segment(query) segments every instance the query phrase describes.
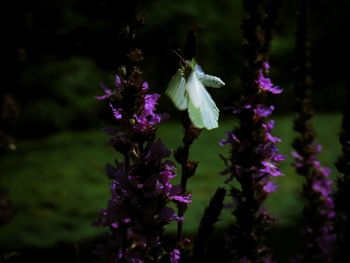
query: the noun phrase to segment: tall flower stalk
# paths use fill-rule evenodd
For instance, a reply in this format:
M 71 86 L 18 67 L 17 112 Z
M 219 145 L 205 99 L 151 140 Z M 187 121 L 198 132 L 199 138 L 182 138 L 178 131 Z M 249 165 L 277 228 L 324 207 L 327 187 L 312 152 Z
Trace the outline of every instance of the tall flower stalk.
M 268 13 L 272 10 L 276 13 L 277 9 L 271 7 L 264 13 L 261 1 L 245 0 L 243 6 L 247 16 L 241 23 L 244 39 L 242 47 L 247 63 L 242 75 L 243 95 L 232 111 L 239 121 L 239 126 L 227 133 L 227 138 L 221 141 L 221 145 L 230 145 L 230 157 L 222 157 L 227 168 L 221 173 L 227 177 L 226 183 L 230 186 L 230 192 L 233 202 L 233 214 L 236 219 L 230 230 L 228 244 L 231 251 L 230 257 L 235 262 L 271 262 L 271 254 L 264 242 L 264 237 L 269 226 L 274 220 L 263 206 L 264 200 L 277 188 L 271 179 L 282 175 L 278 167 L 279 162 L 284 160 L 284 156 L 280 154 L 276 146 L 281 140 L 271 134 L 274 126 L 274 121 L 268 118 L 274 110 L 274 106 L 264 104 L 265 99 L 269 94 L 276 95 L 281 93 L 282 89 L 272 84 L 268 76 L 269 66 L 266 54 L 268 50 L 272 27 L 274 21 L 265 21 L 277 15 Z M 273 1 L 276 6 L 280 1 Z
M 341 262 L 341 260 L 346 258 L 350 258 L 350 208 L 348 201 L 350 197 L 350 107 L 346 106 L 343 111 L 343 119 L 340 133 L 339 138 L 342 148 L 342 155 L 338 160 L 336 164 L 337 168 L 341 175 L 337 182 L 337 191 L 335 195 L 336 212 L 337 212 L 336 222 L 335 226 L 336 226 L 337 239 L 336 244 L 336 254 L 334 262 Z M 350 85 L 348 84 L 347 96 L 346 101 L 350 101 Z
M 13 120 L 18 118 L 19 113 L 19 109 L 17 104 L 11 95 L 5 94 L 2 99 L 2 103 L 0 109 L 0 157 L 8 151 L 12 151 L 16 149 L 15 139 L 10 135 L 7 129 L 9 125 Z M 1 176 L 0 179 L 0 226 L 9 223 L 13 217 L 14 213 L 11 201 L 6 192 L 1 186 Z
M 183 193 L 187 193 L 187 183 L 189 178 L 195 174 L 198 163 L 197 161 L 191 160 L 189 158 L 190 148 L 193 143 L 198 137 L 200 135 L 201 129 L 195 127 L 192 123 L 188 115 L 187 111 L 181 111 L 181 122 L 184 130 L 183 145 L 177 148 L 175 152 L 175 158 L 177 162 L 181 165 L 181 188 Z M 196 57 L 197 53 L 197 34 L 194 28 L 189 31 L 184 52 L 185 59 L 189 61 Z M 177 241 L 181 243 L 183 238 L 183 222 L 179 221 L 177 229 Z M 184 216 L 185 212 L 187 208 L 187 204 L 183 203 L 178 205 L 178 213 L 180 217 Z
M 181 188 L 183 193 L 187 193 L 187 182 L 190 177 L 194 176 L 198 165 L 198 162 L 189 158 L 191 145 L 198 137 L 202 130 L 194 126 L 191 121 L 188 115 L 187 111 L 181 111 L 181 122 L 184 132 L 184 136 L 182 140 L 183 145 L 177 148 L 175 152 L 175 158 L 177 162 L 181 165 Z M 184 58 L 189 61 L 196 57 L 197 53 L 197 33 L 195 29 L 193 29 L 188 32 L 186 44 L 184 51 Z M 181 247 L 183 240 L 183 222 L 179 221 L 177 224 L 177 241 Z M 187 204 L 178 204 L 178 214 L 182 217 L 185 213 L 187 209 Z
M 218 88 L 226 84 L 220 78 L 211 75 L 205 74 L 196 61 L 197 41 L 197 35 L 194 28 L 188 34 L 186 46 L 184 52 L 184 58 L 181 57 L 181 67 L 171 79 L 165 92 L 170 98 L 178 109 L 182 111 L 181 116 L 182 125 L 184 130 L 183 145 L 177 148 L 175 154 L 175 158 L 181 166 L 181 186 L 183 194 L 187 192 L 187 182 L 190 177 L 194 175 L 198 164 L 197 162 L 189 159 L 190 148 L 194 141 L 199 135 L 203 128 L 210 130 L 218 127 L 219 110 L 204 86 Z M 178 222 L 178 226 L 177 239 L 180 246 L 182 242 L 182 235 L 183 227 L 182 222 Z M 180 218 L 184 215 L 187 205 L 185 204 L 179 204 L 178 207 Z
M 106 169 L 107 174 L 111 182 L 111 196 L 108 202 L 107 208 L 102 210 L 99 218 L 93 223 L 97 226 L 110 227 L 110 232 L 107 242 L 99 246 L 95 253 L 98 262 L 159 262 L 163 260 L 174 263 L 178 262 L 180 257 L 180 251 L 164 244 L 163 235 L 165 225 L 172 221 L 183 221 L 182 217 L 177 215 L 168 204 L 173 203 L 177 205 L 191 203 L 190 196 L 183 193 L 181 185 L 172 185 L 171 181 L 175 176 L 175 165 L 165 158 L 170 157 L 170 152 L 156 136 L 157 125 L 164 120 L 166 116 L 156 112 L 156 106 L 160 95 L 149 93 L 149 87 L 142 77 L 142 72 L 138 65 L 143 59 L 142 51 L 134 46 L 130 41 L 129 45 L 130 49 L 126 56 L 130 62 L 126 65 L 121 67 L 120 73 L 116 75 L 113 90 L 102 84 L 104 94 L 95 98 L 108 102 L 116 123 L 115 127 L 106 129 L 107 133 L 111 135 L 110 144 L 119 153 L 123 156 L 123 160 L 116 160 L 114 165 L 107 164 Z M 132 25 L 136 25 L 136 20 L 128 26 L 129 41 L 136 35 Z
M 303 212 L 304 226 L 303 235 L 304 233 L 305 250 L 300 258 L 300 262 L 331 262 L 331 255 L 334 238 L 332 222 L 335 216 L 333 201 L 331 197 L 331 190 L 330 169 L 326 167 L 322 167 L 317 156 L 321 150 L 321 146 L 315 143 L 316 134 L 311 122 L 313 111 L 310 100 L 311 86 L 311 82 L 309 74 L 309 45 L 308 32 L 309 28 L 308 13 L 308 0 L 301 0 L 300 10 L 297 23 L 296 40 L 296 55 L 297 59 L 296 76 L 296 80 L 294 86 L 296 96 L 294 109 L 297 114 L 294 123 L 294 130 L 299 133 L 298 137 L 294 140 L 293 146 L 295 150 L 293 153 L 294 161 L 294 165 L 297 171 L 304 179 L 303 194 L 306 204 Z

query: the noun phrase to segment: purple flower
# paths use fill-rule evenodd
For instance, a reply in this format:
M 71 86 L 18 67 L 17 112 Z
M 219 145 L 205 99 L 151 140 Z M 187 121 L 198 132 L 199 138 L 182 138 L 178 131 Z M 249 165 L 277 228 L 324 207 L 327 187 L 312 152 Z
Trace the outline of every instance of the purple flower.
M 119 223 L 118 222 L 114 222 L 110 224 L 111 227 L 115 229 L 117 229 L 119 227 Z
M 254 108 L 254 113 L 256 117 L 257 118 L 259 119 L 263 117 L 267 117 L 271 115 L 271 114 L 274 110 L 274 106 L 272 104 L 270 107 L 266 107 L 262 105 L 257 105 L 255 109 Z
M 272 163 L 267 161 L 262 161 L 261 163 L 263 166 L 262 170 L 261 168 L 260 171 L 261 173 L 265 173 L 269 175 L 274 177 L 281 176 L 283 175 L 275 164 Z
M 142 85 L 142 91 L 144 92 L 148 91 L 149 87 L 148 82 L 146 81 L 144 81 Z
M 115 77 L 115 87 L 116 89 L 120 89 L 122 85 L 122 82 L 120 76 L 116 74 Z
M 326 196 L 330 193 L 331 185 L 332 185 L 330 180 L 319 180 L 321 181 L 317 181 L 312 185 L 312 189 L 317 192 L 324 196 Z
M 235 134 L 232 132 L 226 132 L 227 138 L 220 141 L 219 144 L 221 146 L 223 146 L 227 144 L 239 144 L 239 141 Z
M 270 78 L 264 76 L 263 70 L 260 70 L 259 72 L 259 76 L 257 82 L 258 85 L 261 90 L 270 92 L 274 94 L 278 94 L 282 93 L 283 90 L 279 87 L 278 86 L 274 86 Z
M 263 68 L 267 73 L 269 71 L 270 67 L 269 63 L 266 61 L 264 61 L 263 64 Z
M 180 185 L 178 185 L 173 187 L 172 187 L 170 191 L 168 196 L 170 199 L 171 200 L 186 204 L 191 203 L 191 194 L 184 195 L 182 192 L 182 189 Z
M 106 100 L 110 98 L 113 94 L 112 90 L 107 87 L 102 81 L 100 84 L 101 89 L 102 88 L 104 92 L 104 94 L 100 96 L 96 96 L 95 98 L 99 100 Z
M 272 156 L 272 160 L 276 162 L 280 162 L 285 160 L 286 156 L 278 153 L 276 153 L 276 154 Z
M 140 113 L 136 114 L 134 114 L 134 118 L 136 122 L 134 126 L 135 131 L 140 132 L 144 132 L 153 129 L 155 125 L 159 124 L 164 118 L 165 117 L 160 114 L 155 113 L 155 109 L 157 104 L 157 102 L 160 96 L 159 94 L 149 94 L 144 97 L 144 103 Z
M 157 102 L 160 97 L 160 95 L 158 94 L 148 94 L 150 95 L 146 95 L 144 99 L 144 111 L 145 113 L 150 115 L 154 114 L 155 109 L 157 104 Z
M 187 203 L 185 204 L 191 203 L 191 196 L 190 194 L 185 196 L 181 195 L 174 195 L 170 197 L 170 200 L 177 201 L 181 203 Z
M 277 137 L 271 135 L 270 130 L 271 132 L 274 127 L 274 122 L 275 124 L 274 120 L 271 120 L 266 123 L 262 124 L 262 127 L 265 129 L 266 133 L 265 132 L 266 136 L 266 140 L 267 140 L 273 143 L 277 143 L 281 142 L 281 139 Z
M 115 119 L 120 120 L 118 119 L 122 119 L 122 113 L 121 115 L 122 109 L 119 108 L 119 109 L 114 108 L 114 107 L 111 102 L 109 104 L 112 110 L 113 116 L 114 114 Z
M 179 218 L 173 209 L 168 207 L 165 207 L 160 214 L 160 219 L 165 222 L 178 221 L 183 221 L 183 218 Z
M 94 97 L 99 100 L 104 100 L 111 99 L 113 97 L 114 93 L 111 89 L 106 86 L 102 81 L 100 84 L 100 87 L 104 90 L 104 94 L 100 96 L 99 96 Z M 122 82 L 120 77 L 117 74 L 115 77 L 115 88 L 116 90 L 120 90 L 122 86 Z
M 175 249 L 171 252 L 170 253 L 170 262 L 173 263 L 178 263 L 180 260 L 180 250 L 176 249 Z
M 263 187 L 263 189 L 266 193 L 270 193 L 274 192 L 277 188 L 277 185 L 275 183 L 271 182 L 267 182 Z

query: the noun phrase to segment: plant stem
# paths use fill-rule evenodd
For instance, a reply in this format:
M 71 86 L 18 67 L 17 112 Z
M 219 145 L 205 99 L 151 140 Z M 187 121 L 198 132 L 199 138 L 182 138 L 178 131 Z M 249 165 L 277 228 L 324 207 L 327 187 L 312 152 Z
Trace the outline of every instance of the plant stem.
M 181 149 L 181 181 L 180 185 L 183 193 L 186 193 L 187 189 L 187 184 L 189 177 L 193 176 L 193 171 L 191 171 L 191 163 L 194 163 L 189 160 L 189 156 L 190 148 L 193 142 L 194 138 L 190 134 L 193 129 L 198 130 L 195 127 L 191 126 L 191 122 L 188 116 L 187 112 L 181 112 L 182 122 L 185 132 L 183 140 L 183 146 Z M 187 204 L 182 203 L 178 205 L 178 215 L 180 218 L 183 217 L 185 212 L 187 208 Z M 183 226 L 183 222 L 179 220 L 178 224 L 177 235 L 177 241 L 180 242 L 182 238 Z
M 186 193 L 187 189 L 187 182 L 189 178 L 194 175 L 195 170 L 197 166 L 197 163 L 189 160 L 189 156 L 190 148 L 194 140 L 198 137 L 201 130 L 193 126 L 186 110 L 185 112 L 181 112 L 181 120 L 184 131 L 183 146 L 178 149 L 178 154 L 181 155 L 177 159 L 181 166 L 181 188 L 183 193 Z M 197 31 L 193 28 L 188 32 L 187 39 L 184 54 L 186 60 L 191 60 L 196 57 L 197 49 Z M 177 242 L 180 242 L 182 238 L 183 226 L 183 222 L 179 221 L 177 231 Z M 183 217 L 185 212 L 187 208 L 186 204 L 183 203 L 178 205 L 178 215 L 180 218 Z

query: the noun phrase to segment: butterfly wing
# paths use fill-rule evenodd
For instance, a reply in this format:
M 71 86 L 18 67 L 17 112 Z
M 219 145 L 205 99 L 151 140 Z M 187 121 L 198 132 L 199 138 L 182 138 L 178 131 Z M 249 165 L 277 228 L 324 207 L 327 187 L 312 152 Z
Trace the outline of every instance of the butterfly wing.
M 166 95 L 168 95 L 175 105 L 179 110 L 185 110 L 187 107 L 187 101 L 185 95 L 185 86 L 186 82 L 183 76 L 182 75 L 180 70 L 178 70 L 178 71 L 171 79 L 165 92 Z
M 191 101 L 190 99 L 188 102 L 188 109 L 189 117 L 194 126 L 195 126 L 198 128 L 204 128 L 205 126 L 203 121 L 202 114 L 200 109 L 195 107 Z
M 219 111 L 214 102 L 202 83 L 198 78 L 194 70 L 190 76 L 188 81 L 186 85 L 186 89 L 188 96 L 188 108 L 189 116 L 192 122 L 196 127 L 201 128 L 205 128 L 209 130 L 218 127 L 218 123 Z
M 204 127 L 209 130 L 213 129 L 218 127 L 219 109 L 218 109 L 210 95 L 205 88 L 203 88 L 201 97 L 202 96 L 203 97 L 202 102 L 203 100 L 203 105 L 201 109 L 201 111 Z
M 202 97 L 200 96 L 201 92 L 202 89 L 206 89 L 205 88 L 198 78 L 197 75 L 194 70 L 191 73 L 185 86 L 185 89 L 188 95 L 188 98 L 192 103 L 195 108 L 200 108 L 202 104 Z

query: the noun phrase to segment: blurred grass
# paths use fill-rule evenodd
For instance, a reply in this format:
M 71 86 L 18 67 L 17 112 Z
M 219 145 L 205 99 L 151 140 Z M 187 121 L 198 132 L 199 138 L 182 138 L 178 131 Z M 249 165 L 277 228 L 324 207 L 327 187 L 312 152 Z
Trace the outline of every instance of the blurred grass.
M 15 218 L 10 224 L 0 227 L 0 246 L 11 247 L 34 246 L 50 246 L 59 242 L 70 241 L 77 241 L 95 237 L 107 230 L 91 228 L 91 223 L 97 216 L 100 209 L 105 207 L 109 194 L 109 184 L 104 172 L 104 167 L 107 162 L 113 162 L 116 155 L 113 149 L 106 145 L 108 138 L 100 129 L 81 132 L 66 132 L 38 140 L 31 140 L 19 142 L 17 151 L 1 158 L 0 163 L 2 185 L 7 189 L 16 210 Z M 195 232 L 203 211 L 216 188 L 222 185 L 224 179 L 217 174 L 223 169 L 223 161 L 218 157 L 218 153 L 226 153 L 228 148 L 218 147 L 218 141 L 224 137 L 224 132 L 235 126 L 234 122 L 223 120 L 220 128 L 210 131 L 204 131 L 191 149 L 191 158 L 198 160 L 199 164 L 197 174 L 189 180 L 188 189 L 193 193 L 193 201 L 186 214 L 185 231 L 189 233 Z M 285 176 L 277 179 L 279 189 L 267 200 L 267 206 L 271 213 L 279 219 L 279 226 L 293 225 L 298 218 L 302 207 L 302 202 L 299 196 L 301 181 L 295 174 L 291 165 L 290 157 L 281 166 Z M 320 156 L 323 165 L 330 166 L 334 172 L 333 176 L 337 175 L 333 163 L 339 155 L 340 149 L 337 137 L 340 125 L 340 114 L 320 114 L 313 120 L 318 133 L 319 142 L 325 147 Z M 294 136 L 292 132 L 291 116 L 276 117 L 276 128 L 274 134 L 280 136 L 283 140 L 280 147 L 282 153 L 289 154 L 291 150 L 290 146 Z M 163 139 L 167 146 L 174 149 L 181 143 L 181 128 L 177 123 L 168 122 L 161 126 L 158 135 Z M 219 225 L 223 226 L 231 217 L 226 210 Z M 173 231 L 176 225 L 171 225 L 168 230 Z

